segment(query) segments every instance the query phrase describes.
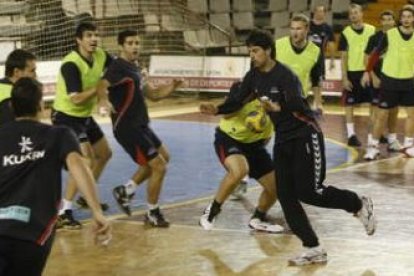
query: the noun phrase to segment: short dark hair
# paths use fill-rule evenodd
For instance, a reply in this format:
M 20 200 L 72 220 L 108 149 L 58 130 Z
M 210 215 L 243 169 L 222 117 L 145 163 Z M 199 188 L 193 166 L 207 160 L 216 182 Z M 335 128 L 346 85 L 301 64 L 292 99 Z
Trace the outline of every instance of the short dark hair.
M 276 52 L 275 47 L 275 43 L 273 38 L 270 33 L 264 30 L 253 30 L 249 35 L 246 40 L 246 46 L 258 46 L 266 50 L 269 49 L 271 50 L 270 57 L 274 60 Z
M 9 54 L 6 60 L 5 67 L 5 76 L 8 77 L 12 77 L 15 68 L 22 70 L 27 66 L 27 61 L 34 60 L 36 59 L 35 55 L 25 50 L 21 49 L 16 49 Z
M 81 22 L 76 28 L 75 34 L 76 38 L 82 39 L 83 35 L 85 31 L 95 31 L 97 30 L 97 26 L 94 23 L 90 22 Z
M 383 16 L 391 16 L 394 20 L 395 18 L 395 16 L 393 11 L 391 10 L 384 10 L 384 11 L 380 13 L 380 18 L 381 20 Z
M 29 116 L 35 116 L 40 109 L 42 98 L 42 87 L 41 83 L 34 79 L 25 77 L 19 79 L 13 86 L 11 93 L 11 103 L 14 113 L 16 117 Z
M 132 30 L 128 29 L 130 30 L 125 30 L 120 32 L 118 35 L 117 39 L 118 45 L 122 45 L 124 44 L 127 37 L 136 36 L 138 35 L 138 32 L 134 30 Z

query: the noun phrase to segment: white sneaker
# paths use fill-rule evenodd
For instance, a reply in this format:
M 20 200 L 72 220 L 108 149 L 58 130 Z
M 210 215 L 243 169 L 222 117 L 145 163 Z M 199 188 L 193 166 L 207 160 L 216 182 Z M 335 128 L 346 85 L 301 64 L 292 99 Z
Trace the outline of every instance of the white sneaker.
M 247 188 L 248 182 L 244 180 L 241 180 L 239 184 L 231 194 L 234 199 L 241 199 L 247 192 Z
M 308 248 L 302 253 L 299 255 L 290 259 L 289 261 L 289 265 L 296 266 L 300 266 L 312 264 L 322 264 L 327 263 L 327 253 L 322 247 L 318 246 L 319 247 Z
M 414 146 L 410 146 L 412 147 L 406 147 L 402 149 L 401 148 L 401 153 L 402 153 L 406 156 L 404 157 L 413 158 L 414 156 Z
M 200 217 L 199 224 L 204 230 L 212 230 L 214 226 L 215 218 L 215 216 L 212 221 L 208 221 L 210 220 L 208 219 L 210 214 L 211 206 L 212 204 L 210 203 L 205 209 L 202 216 Z
M 367 161 L 371 161 L 379 158 L 380 154 L 378 147 L 374 146 L 369 146 L 366 151 L 366 153 L 363 158 Z
M 402 148 L 402 147 L 398 140 L 395 140 L 391 142 L 388 145 L 387 150 L 390 152 L 397 152 L 401 150 Z
M 360 211 L 356 214 L 357 218 L 361 221 L 368 235 L 373 235 L 375 232 L 376 228 L 376 224 L 377 224 L 373 209 L 373 204 L 372 199 L 368 197 L 362 196 L 361 199 L 362 203 L 362 207 Z
M 249 222 L 249 224 L 248 224 L 251 229 L 258 231 L 272 233 L 280 233 L 284 231 L 284 228 L 281 226 L 277 224 L 270 224 L 269 222 L 263 221 L 258 218 L 252 218 Z

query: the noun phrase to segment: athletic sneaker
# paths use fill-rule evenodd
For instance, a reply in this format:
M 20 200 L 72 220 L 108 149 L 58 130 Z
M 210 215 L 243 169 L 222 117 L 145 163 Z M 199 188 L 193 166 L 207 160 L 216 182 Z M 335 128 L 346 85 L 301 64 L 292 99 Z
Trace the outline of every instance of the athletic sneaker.
M 80 207 L 86 209 L 90 208 L 89 207 L 85 199 L 83 198 L 85 197 L 79 196 L 77 200 L 76 199 L 76 204 Z M 102 211 L 107 211 L 109 209 L 109 205 L 105 203 L 100 203 Z
M 376 220 L 373 209 L 373 204 L 372 199 L 368 197 L 362 196 L 361 199 L 362 203 L 362 207 L 360 211 L 356 214 L 356 216 L 362 223 L 363 224 L 367 234 L 372 236 L 375 232 L 376 228 Z
M 232 193 L 231 195 L 235 198 L 233 199 L 241 199 L 247 192 L 247 188 L 248 182 L 244 180 L 241 180 L 239 184 Z
M 383 135 L 381 135 L 379 139 L 379 143 L 382 144 L 388 144 L 389 142 L 388 138 Z
M 414 147 L 406 147 L 400 150 L 402 151 L 399 151 L 405 155 L 405 156 L 409 158 L 413 158 L 414 156 Z
M 112 192 L 113 195 L 120 209 L 129 216 L 131 216 L 130 204 L 132 199 L 134 195 L 134 193 L 130 195 L 127 194 L 125 186 L 121 185 L 116 187 L 115 187 Z
M 390 152 L 399 152 L 402 148 L 402 147 L 398 140 L 394 140 L 394 141 L 388 144 L 387 150 Z
M 299 255 L 290 259 L 289 261 L 289 265 L 296 266 L 300 266 L 314 264 L 322 264 L 327 263 L 327 253 L 324 249 L 319 246 L 318 247 L 308 248 L 303 252 Z
M 261 232 L 276 233 L 280 233 L 284 231 L 284 228 L 281 226 L 277 224 L 270 224 L 269 222 L 258 219 L 260 218 L 254 217 L 249 221 L 249 222 L 248 226 L 252 229 Z
M 361 146 L 361 142 L 358 139 L 356 135 L 353 135 L 348 138 L 348 143 L 347 141 L 348 146 L 355 147 L 359 147 Z
M 155 208 L 157 209 L 150 210 L 146 213 L 145 218 L 146 222 L 147 222 L 154 227 L 158 227 L 165 228 L 169 227 L 170 223 L 166 220 L 165 219 L 159 208 Z
M 370 147 L 369 145 L 364 156 L 364 160 L 370 161 L 378 159 L 380 155 L 380 151 L 379 151 L 378 147 L 374 146 L 371 145 Z
M 68 210 L 65 210 L 63 214 L 58 216 L 58 218 L 56 224 L 56 229 L 78 230 L 82 228 L 82 226 L 80 222 L 74 219 L 72 210 Z
M 203 229 L 208 230 L 212 230 L 214 226 L 214 223 L 218 214 L 220 211 L 211 218 L 210 216 L 211 212 L 212 203 L 210 203 L 205 209 L 202 216 L 200 217 L 199 224 Z

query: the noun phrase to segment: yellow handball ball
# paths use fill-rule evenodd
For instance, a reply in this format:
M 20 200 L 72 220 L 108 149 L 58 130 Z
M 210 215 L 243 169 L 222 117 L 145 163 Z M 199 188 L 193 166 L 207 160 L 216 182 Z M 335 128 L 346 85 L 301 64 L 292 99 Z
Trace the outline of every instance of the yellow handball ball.
M 263 112 L 257 111 L 253 111 L 249 113 L 248 114 L 245 119 L 245 123 L 248 129 L 254 132 L 259 133 L 263 132 L 265 129 L 267 122 L 267 117 L 265 113 Z

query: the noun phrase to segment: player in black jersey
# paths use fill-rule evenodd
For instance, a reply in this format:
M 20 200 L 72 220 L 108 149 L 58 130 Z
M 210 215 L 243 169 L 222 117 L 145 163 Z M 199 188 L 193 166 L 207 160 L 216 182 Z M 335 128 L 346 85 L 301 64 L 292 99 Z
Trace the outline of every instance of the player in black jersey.
M 335 68 L 334 56 L 335 52 L 335 40 L 333 30 L 331 26 L 326 22 L 326 7 L 322 5 L 318 5 L 314 7 L 312 19 L 310 23 L 309 30 L 309 40 L 313 42 L 320 47 L 323 58 L 325 57 L 325 51 L 327 50 L 330 58 L 329 67 L 329 71 Z M 322 76 L 325 77 L 326 70 L 325 69 L 325 61 L 322 64 Z
M 92 175 L 80 154 L 79 144 L 71 131 L 64 127 L 56 127 L 44 124 L 39 121 L 42 110 L 42 95 L 40 83 L 30 78 L 22 78 L 15 83 L 11 95 L 11 105 L 16 116 L 15 120 L 0 126 L 0 271 L 0 275 L 5 276 L 23 275 L 28 276 L 37 276 L 41 274 L 52 245 L 55 225 L 61 200 L 61 169 L 66 166 L 75 179 L 79 189 L 84 195 L 91 209 L 95 226 L 95 234 L 105 243 L 109 241 L 111 232 L 110 226 L 102 214 Z
M 169 158 L 169 151 L 149 126 L 149 117 L 144 95 L 152 100 L 159 100 L 168 96 L 181 85 L 181 81 L 175 80 L 169 85 L 155 88 L 148 83 L 144 83 L 137 62 L 139 50 L 139 39 L 136 31 L 127 30 L 119 33 L 118 42 L 121 48 L 120 56 L 108 67 L 99 86 L 99 94 L 103 102 L 107 101 L 107 96 L 113 108 L 111 113 L 114 135 L 116 139 L 124 149 L 140 167 L 126 184 L 116 187 L 113 192 L 115 198 L 121 208 L 126 214 L 130 215 L 130 201 L 134 194 L 137 186 L 148 179 L 147 199 L 148 203 L 148 211 L 145 219 L 152 225 L 158 227 L 169 227 L 169 222 L 163 217 L 158 205 L 158 201 Z M 108 97 L 105 90 L 109 90 Z
M 286 220 L 294 234 L 300 238 L 306 250 L 298 256 L 290 260 L 291 265 L 300 265 L 323 262 L 327 262 L 327 253 L 320 245 L 317 237 L 310 224 L 306 214 L 300 202 L 326 208 L 342 209 L 357 216 L 363 224 L 368 235 L 373 235 L 376 225 L 373 210 L 372 199 L 365 197 L 359 197 L 355 192 L 347 190 L 341 190 L 332 186 L 323 185 L 326 170 L 325 163 L 325 155 L 323 134 L 308 103 L 303 97 L 301 85 L 297 77 L 285 66 L 273 59 L 275 52 L 273 38 L 268 34 L 261 31 L 254 31 L 249 36 L 246 42 L 254 67 L 245 75 L 238 95 L 217 108 L 216 114 L 230 114 L 240 109 L 243 105 L 243 101 L 253 93 L 262 100 L 262 104 L 269 113 L 275 128 L 274 158 L 278 195 Z

